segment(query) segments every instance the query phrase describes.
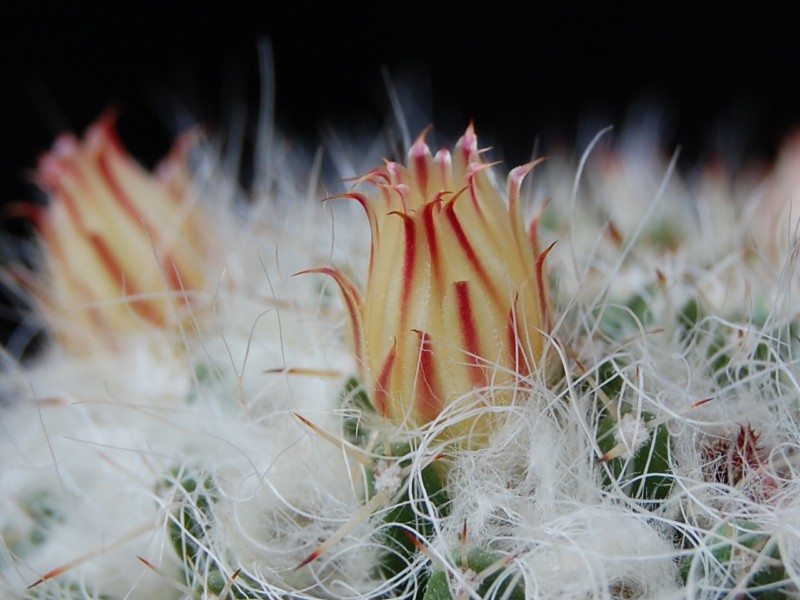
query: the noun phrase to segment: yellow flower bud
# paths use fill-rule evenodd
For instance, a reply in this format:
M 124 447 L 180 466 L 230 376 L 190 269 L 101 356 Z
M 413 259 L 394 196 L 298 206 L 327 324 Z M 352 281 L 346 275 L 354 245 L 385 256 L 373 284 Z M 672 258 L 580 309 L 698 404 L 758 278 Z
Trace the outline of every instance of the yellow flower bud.
M 482 162 L 475 134 L 471 125 L 452 153 L 442 149 L 433 157 L 422 135 L 411 148 L 407 166 L 390 162 L 362 177 L 355 191 L 343 195 L 358 201 L 368 214 L 372 237 L 371 258 L 363 301 L 354 285 L 335 269 L 316 269 L 334 277 L 342 290 L 351 321 L 356 353 L 376 411 L 397 426 L 416 427 L 435 420 L 448 405 L 469 394 L 478 393 L 481 404 L 510 404 L 521 381 L 534 370 L 542 357 L 548 318 L 548 304 L 544 268 L 545 252 L 538 251 L 535 224 L 526 235 L 519 199 L 521 181 L 536 163 L 516 168 L 508 175 L 508 204 L 503 199 L 490 181 L 490 165 Z M 495 419 L 487 413 L 479 416 L 454 421 L 446 427 L 448 437 L 469 436 L 469 445 L 484 443 Z
M 114 347 L 115 336 L 150 326 L 162 328 L 176 325 L 188 316 L 191 293 L 205 287 L 204 259 L 208 254 L 206 224 L 203 213 L 191 198 L 189 182 L 184 169 L 189 140 L 183 139 L 159 168 L 157 177 L 149 174 L 129 156 L 118 140 L 112 115 L 106 115 L 88 129 L 84 141 L 65 133 L 56 142 L 52 150 L 40 159 L 35 180 L 49 195 L 49 205 L 37 213 L 35 221 L 43 244 L 47 280 L 35 289 L 37 299 L 63 347 L 78 354 Z

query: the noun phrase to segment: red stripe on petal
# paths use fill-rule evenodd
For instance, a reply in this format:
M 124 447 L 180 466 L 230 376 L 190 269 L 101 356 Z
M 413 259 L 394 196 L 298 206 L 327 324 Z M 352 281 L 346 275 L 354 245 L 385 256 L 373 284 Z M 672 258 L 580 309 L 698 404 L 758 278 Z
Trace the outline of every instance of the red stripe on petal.
M 538 259 L 540 253 L 539 230 L 539 216 L 541 215 L 536 215 L 531 222 L 528 232 L 528 236 L 529 242 L 534 254 L 534 257 Z
M 473 161 L 473 157 L 477 157 L 478 148 L 477 141 L 477 137 L 474 130 L 474 125 L 471 121 L 467 129 L 462 137 L 458 142 L 456 147 L 461 149 L 464 162 L 464 164 L 468 164 Z
M 176 262 L 173 259 L 171 255 L 167 254 L 163 260 L 163 268 L 169 289 L 181 293 L 174 295 L 176 302 L 184 305 L 188 303 L 188 298 L 185 292 L 186 290 L 184 282 L 185 278 Z
M 359 369 L 362 379 L 366 379 L 366 364 L 365 343 L 362 314 L 362 302 L 360 294 L 350 280 L 337 269 L 330 267 L 320 267 L 299 272 L 294 275 L 315 273 L 327 275 L 334 279 L 340 289 L 350 320 L 353 338 L 354 350 L 359 365 Z
M 467 186 L 472 204 L 476 211 L 477 215 L 480 219 L 481 223 L 485 225 L 486 223 L 485 217 L 480 203 L 478 199 L 477 194 L 475 187 L 475 180 L 474 173 L 471 172 L 468 176 L 468 186 Z
M 373 406 L 380 415 L 384 417 L 390 417 L 389 412 L 391 378 L 393 374 L 393 370 L 396 358 L 396 341 L 395 341 L 380 370 L 375 386 L 373 397 Z
M 375 168 L 365 175 L 356 180 L 356 185 L 359 183 L 370 183 L 374 185 L 385 184 L 390 184 L 391 182 L 389 175 L 384 168 Z
M 65 254 L 57 235 L 52 235 L 48 242 L 50 255 L 57 261 L 56 265 L 63 278 L 62 284 L 70 291 L 66 293 L 79 303 L 90 303 L 94 301 L 95 295 L 85 284 L 80 275 L 75 269 L 75 265 L 69 260 L 69 256 Z M 103 312 L 102 307 L 96 304 L 90 304 L 82 308 L 92 326 L 94 331 L 99 332 L 110 347 L 113 347 L 115 338 L 111 334 L 111 326 Z M 39 300 L 49 304 L 55 298 L 42 293 Z M 66 309 L 73 309 L 78 307 L 69 304 Z M 82 350 L 78 346 L 76 350 Z
M 397 211 L 393 211 L 388 215 L 396 215 L 403 219 L 405 236 L 404 257 L 402 276 L 402 284 L 399 331 L 407 330 L 406 326 L 410 305 L 410 300 L 415 281 L 416 251 L 416 231 L 414 219 L 407 215 Z
M 456 304 L 464 348 L 467 355 L 466 359 L 473 385 L 478 386 L 483 386 L 487 383 L 485 372 L 480 363 L 480 341 L 473 308 L 469 291 L 469 283 L 465 281 L 454 282 Z
M 430 337 L 427 333 L 417 330 L 413 330 L 420 336 L 418 373 L 414 401 L 414 410 L 425 421 L 432 421 L 441 413 L 444 403 L 435 359 L 432 348 Z
M 473 163 L 469 165 L 467 173 L 467 181 L 471 199 L 474 206 L 483 223 L 485 223 L 485 219 L 482 204 L 478 196 L 478 176 L 482 171 L 487 170 L 496 165 L 500 164 L 500 161 L 488 164 L 482 163 Z
M 537 258 L 536 265 L 536 273 L 537 287 L 539 296 L 540 312 L 543 324 L 546 331 L 551 329 L 549 310 L 547 299 L 547 283 L 545 279 L 544 264 L 547 256 L 554 247 L 556 243 L 554 240 Z
M 160 326 L 164 325 L 164 316 L 152 300 L 135 298 L 142 293 L 134 284 L 132 278 L 128 278 L 127 274 L 115 257 L 111 249 L 104 239 L 97 235 L 89 235 L 87 239 L 93 247 L 100 260 L 112 279 L 126 295 L 134 298 L 128 301 L 132 308 L 144 318 L 152 323 Z
M 417 182 L 421 195 L 426 196 L 427 192 L 428 179 L 429 175 L 427 165 L 427 157 L 423 154 L 415 156 L 415 170 L 417 177 Z
M 364 209 L 370 219 L 369 219 L 371 223 L 373 214 L 374 216 L 374 211 L 372 210 L 371 201 L 366 195 L 356 192 L 349 192 L 330 196 L 327 196 L 323 201 L 328 201 L 340 199 L 352 199 L 357 201 Z
M 487 292 L 498 305 L 503 305 L 498 290 L 494 287 L 484 266 L 471 244 L 454 210 L 454 205 L 458 197 L 457 195 L 445 205 L 445 212 L 456 236 L 456 238 L 469 263 L 475 272 L 479 280 Z
M 372 200 L 362 193 L 354 192 L 349 192 L 327 197 L 325 201 L 341 199 L 349 199 L 354 200 L 360 204 L 366 213 L 369 223 L 372 240 L 370 251 L 369 272 L 371 274 L 374 262 L 375 247 L 379 242 L 379 237 L 380 233 L 379 229 L 377 216 L 374 209 Z
M 435 217 L 441 210 L 441 193 L 437 196 L 436 200 L 425 205 L 422 215 L 422 219 L 425 236 L 425 241 L 428 249 L 431 262 L 431 269 L 433 284 L 441 294 L 443 283 L 441 273 L 441 265 L 439 248 L 439 244 L 436 233 L 435 222 Z
M 535 257 L 538 261 L 540 255 L 539 224 L 544 211 L 549 206 L 551 199 L 547 197 L 532 220 L 528 232 L 528 238 Z
M 70 193 L 63 190 L 55 201 L 61 201 L 66 210 L 66 214 L 84 236 L 94 249 L 110 279 L 121 289 L 126 273 L 114 256 L 114 254 L 100 235 L 92 233 L 86 229 L 84 222 L 77 207 L 77 203 Z M 138 293 L 133 284 L 126 281 L 126 293 L 132 295 Z M 62 249 L 60 254 L 70 260 L 66 249 Z
M 389 186 L 389 189 L 395 193 L 400 200 L 403 209 L 402 212 L 406 214 L 410 213 L 410 208 L 408 200 L 411 194 L 409 189 L 407 185 L 403 184 L 398 184 L 396 185 Z
M 58 190 L 50 200 L 51 204 L 60 203 L 64 206 L 68 218 L 84 233 L 85 229 L 84 221 L 78 208 L 78 202 L 67 189 L 65 185 L 60 185 Z M 86 200 L 94 200 L 94 194 L 88 194 Z
M 509 174 L 507 180 L 507 190 L 509 201 L 509 213 L 511 220 L 515 237 L 525 230 L 522 215 L 520 195 L 522 183 L 529 172 L 541 163 L 547 159 L 547 157 L 541 157 L 529 163 L 515 168 Z M 537 248 L 534 252 L 539 252 Z M 518 243 L 521 243 L 521 239 Z
M 106 147 L 100 153 L 98 157 L 98 165 L 99 171 L 117 202 L 133 221 L 138 225 L 144 223 L 144 226 L 147 231 L 155 231 L 145 220 L 143 216 L 139 211 L 113 172 L 110 165 L 110 148 Z M 120 159 L 126 162 L 130 162 L 128 156 L 118 152 L 120 155 Z M 134 168 L 130 164 L 127 168 Z

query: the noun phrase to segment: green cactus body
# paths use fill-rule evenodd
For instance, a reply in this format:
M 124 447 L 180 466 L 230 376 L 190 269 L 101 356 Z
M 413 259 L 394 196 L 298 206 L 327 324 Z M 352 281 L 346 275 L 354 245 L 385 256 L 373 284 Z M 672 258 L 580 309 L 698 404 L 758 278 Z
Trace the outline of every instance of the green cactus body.
M 514 582 L 503 568 L 496 568 L 501 564 L 503 559 L 497 555 L 480 548 L 472 548 L 467 554 L 466 566 L 463 575 L 471 575 L 477 584 L 476 591 L 479 596 L 486 599 L 501 598 L 509 600 L 525 600 L 524 588 L 520 582 Z M 453 590 L 458 584 L 452 581 L 445 570 L 438 568 L 432 572 L 423 600 L 460 600 L 461 596 L 454 598 Z M 465 589 L 465 598 L 468 592 Z

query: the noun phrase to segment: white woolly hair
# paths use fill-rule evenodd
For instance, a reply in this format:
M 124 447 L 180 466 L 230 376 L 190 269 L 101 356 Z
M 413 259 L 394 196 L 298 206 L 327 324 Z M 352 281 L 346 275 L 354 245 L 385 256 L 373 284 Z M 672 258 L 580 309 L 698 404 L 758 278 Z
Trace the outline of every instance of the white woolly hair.
M 766 178 L 738 188 L 716 172 L 688 182 L 644 131 L 598 147 L 596 141 L 573 156 L 555 157 L 535 171 L 526 185 L 528 216 L 539 214 L 542 242 L 559 241 L 548 258 L 556 319 L 546 345 L 550 366 L 514 383 L 511 406 L 488 406 L 483 401 L 493 390 L 478 390 L 451 404 L 435 422 L 389 439 L 408 446 L 393 468 L 376 460 L 376 448 L 356 449 L 342 439 L 344 419 L 370 419 L 339 399 L 355 367 L 345 334 L 346 315 L 335 287 L 319 276 L 293 274 L 312 267 L 335 265 L 363 287 L 370 232 L 356 206 L 320 202 L 347 178 L 367 172 L 386 150 L 381 145 L 328 136 L 335 177 L 323 178 L 323 161 L 288 150 L 272 127 L 270 78 L 266 76 L 254 187 L 243 191 L 237 183 L 238 154 L 209 142 L 195 156 L 194 179 L 225 253 L 207 275 L 214 282 L 190 332 L 147 331 L 120 340 L 118 354 L 74 358 L 54 346 L 25 366 L 5 355 L 0 424 L 0 596 L 26 598 L 414 598 L 431 572 L 443 573 L 452 598 L 618 598 L 743 598 L 757 573 L 782 568 L 773 588 L 796 594 L 800 583 L 800 485 L 795 475 L 800 434 L 796 323 L 798 312 L 797 246 L 791 234 L 776 248 L 758 214 L 779 193 Z M 424 528 L 402 523 L 422 549 L 397 575 L 381 576 L 382 534 L 397 503 L 408 503 Z M 486 447 L 465 449 L 440 434 L 453 422 L 491 410 L 501 423 Z M 447 509 L 440 511 L 425 484 L 425 471 L 437 462 L 446 468 Z M 739 478 L 729 477 L 741 428 L 757 432 L 758 453 L 746 455 Z M 494 582 L 464 565 L 461 547 L 481 549 L 493 558 Z M 372 470 L 385 501 L 365 506 Z M 646 497 L 654 473 L 663 475 L 664 494 Z M 327 540 L 335 541 L 317 559 L 297 568 Z

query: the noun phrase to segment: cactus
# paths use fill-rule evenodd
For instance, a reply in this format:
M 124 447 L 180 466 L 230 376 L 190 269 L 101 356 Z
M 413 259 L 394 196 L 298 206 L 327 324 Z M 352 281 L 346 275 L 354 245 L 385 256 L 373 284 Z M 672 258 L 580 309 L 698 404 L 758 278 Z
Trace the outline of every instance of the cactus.
M 791 143 L 759 188 L 735 187 L 714 169 L 691 184 L 655 153 L 592 148 L 580 166 L 559 155 L 511 170 L 503 191 L 471 125 L 452 151 L 431 152 L 422 134 L 402 161 L 387 161 L 333 196 L 293 174 L 291 158 L 272 153 L 274 179 L 250 203 L 226 205 L 236 185 L 210 148 L 185 135 L 158 173 L 147 173 L 124 152 L 107 115 L 82 140 L 68 135 L 42 159 L 37 178 L 51 198 L 48 208 L 12 207 L 39 224 L 41 261 L 31 270 L 8 267 L 5 278 L 30 299 L 52 339 L 49 349 L 32 364 L 8 363 L 2 378 L 0 461 L 0 596 L 24 598 L 416 598 L 427 600 L 569 598 L 780 598 L 800 595 L 796 565 L 800 386 L 796 215 L 793 159 L 800 153 Z

